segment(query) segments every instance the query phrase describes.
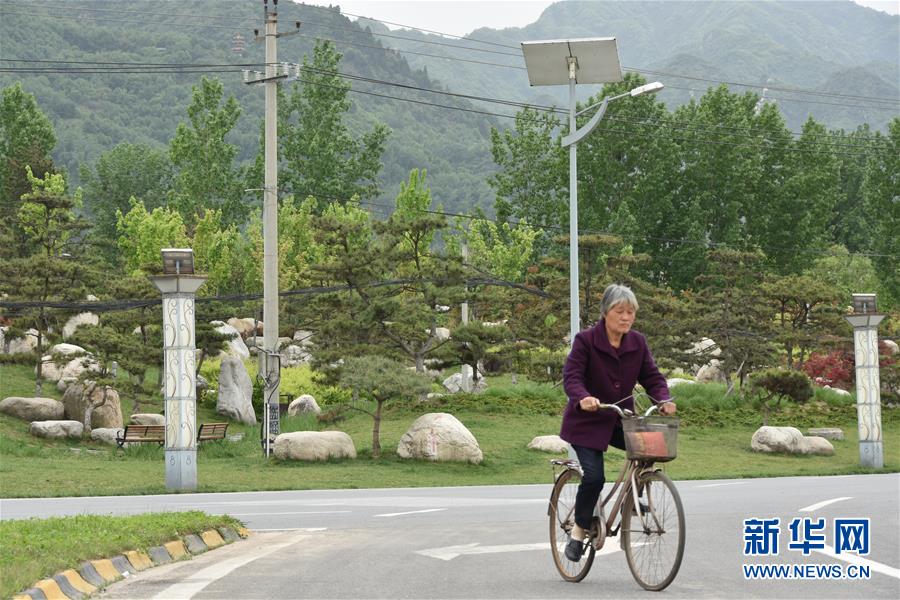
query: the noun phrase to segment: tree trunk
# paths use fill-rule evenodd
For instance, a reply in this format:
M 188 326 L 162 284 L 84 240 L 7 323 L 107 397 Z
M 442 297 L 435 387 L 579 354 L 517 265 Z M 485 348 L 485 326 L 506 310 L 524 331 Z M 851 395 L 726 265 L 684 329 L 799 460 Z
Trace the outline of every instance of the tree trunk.
M 36 368 L 35 395 L 39 398 L 42 394 L 43 372 L 42 365 L 43 367 L 43 360 L 41 348 L 42 346 L 42 335 L 39 329 L 38 331 L 37 340 L 37 352 L 38 360 Z
M 381 449 L 380 442 L 380 428 L 383 400 L 376 400 L 376 409 L 373 420 L 373 429 L 372 452 L 373 458 L 380 458 Z
M 424 357 L 424 353 L 416 353 L 414 357 L 415 358 L 416 372 L 420 374 L 425 373 Z

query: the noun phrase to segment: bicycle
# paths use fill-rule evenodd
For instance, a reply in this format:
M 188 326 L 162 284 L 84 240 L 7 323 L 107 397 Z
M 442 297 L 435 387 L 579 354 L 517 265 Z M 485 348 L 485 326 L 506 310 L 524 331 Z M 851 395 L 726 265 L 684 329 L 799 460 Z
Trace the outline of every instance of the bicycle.
M 678 419 L 651 415 L 658 406 L 652 406 L 642 417 L 612 404 L 601 404 L 599 408 L 616 410 L 622 419 L 626 449 L 626 459 L 612 489 L 598 500 L 593 525 L 585 538 L 585 551 L 580 562 L 569 561 L 564 553 L 574 525 L 574 511 L 576 491 L 583 473 L 577 460 L 550 460 L 556 473 L 548 511 L 550 522 L 550 545 L 556 567 L 564 579 L 571 582 L 582 581 L 591 568 L 596 552 L 603 547 L 607 539 L 618 536 L 632 574 L 639 585 L 647 590 L 660 591 L 673 581 L 680 567 L 684 551 L 685 525 L 683 506 L 676 488 L 669 477 L 654 467 L 654 463 L 672 460 L 676 455 Z

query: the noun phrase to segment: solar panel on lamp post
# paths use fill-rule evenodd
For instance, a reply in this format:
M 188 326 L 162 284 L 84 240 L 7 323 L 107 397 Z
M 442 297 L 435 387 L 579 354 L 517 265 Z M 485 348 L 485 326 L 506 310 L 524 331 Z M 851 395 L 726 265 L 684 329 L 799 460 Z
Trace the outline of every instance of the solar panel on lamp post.
M 569 212 L 570 240 L 569 244 L 570 264 L 570 345 L 580 329 L 578 245 L 577 160 L 577 143 L 594 130 L 603 117 L 610 102 L 622 98 L 657 92 L 664 87 L 661 83 L 655 82 L 640 86 L 626 93 L 604 99 L 576 114 L 576 84 L 597 84 L 618 82 L 623 80 L 615 37 L 564 40 L 553 40 L 521 42 L 530 84 L 534 86 L 555 85 L 569 85 L 569 134 L 562 139 L 562 145 L 569 147 L 570 162 L 569 175 L 570 185 Z M 579 130 L 576 124 L 576 116 L 597 108 L 591 120 Z

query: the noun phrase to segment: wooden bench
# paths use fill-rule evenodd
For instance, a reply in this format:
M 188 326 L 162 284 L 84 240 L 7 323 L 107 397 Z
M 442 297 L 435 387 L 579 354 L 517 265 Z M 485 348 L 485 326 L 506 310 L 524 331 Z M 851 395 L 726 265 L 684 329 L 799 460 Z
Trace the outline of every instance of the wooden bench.
M 229 423 L 225 422 L 226 423 L 204 423 L 200 425 L 198 432 L 197 439 L 198 443 L 208 441 L 224 440 L 226 435 L 227 430 Z
M 155 442 L 162 446 L 165 441 L 165 425 L 138 425 L 128 424 L 116 437 L 116 442 L 119 448 L 123 448 L 125 443 L 134 443 Z

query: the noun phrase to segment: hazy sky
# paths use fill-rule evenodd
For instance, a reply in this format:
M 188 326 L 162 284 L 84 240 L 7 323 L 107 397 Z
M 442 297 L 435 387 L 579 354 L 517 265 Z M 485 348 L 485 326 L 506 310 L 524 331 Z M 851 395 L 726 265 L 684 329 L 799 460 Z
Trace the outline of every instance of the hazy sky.
M 524 26 L 537 20 L 543 10 L 554 2 L 541 0 L 324 0 L 304 0 L 306 4 L 339 5 L 345 14 L 350 13 L 460 36 L 467 34 L 479 27 L 503 28 Z M 860 4 L 892 14 L 900 14 L 900 0 L 853 0 Z

